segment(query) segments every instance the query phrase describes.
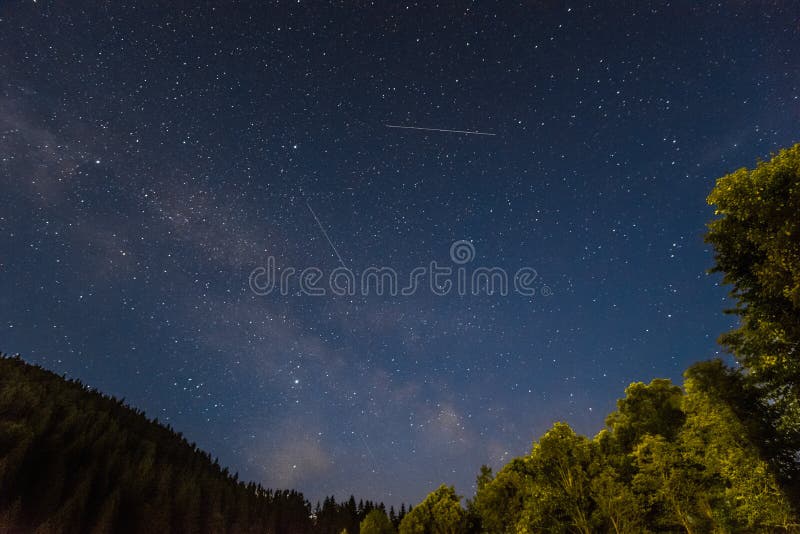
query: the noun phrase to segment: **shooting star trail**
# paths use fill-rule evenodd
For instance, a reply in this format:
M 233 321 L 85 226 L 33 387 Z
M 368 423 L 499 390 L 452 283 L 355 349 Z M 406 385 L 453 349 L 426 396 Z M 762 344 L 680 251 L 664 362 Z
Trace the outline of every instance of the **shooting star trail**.
M 342 267 L 347 268 L 342 258 L 337 249 L 328 235 L 325 229 L 314 211 L 306 198 L 306 204 L 322 233 L 330 245 L 342 266 Z
M 360 437 L 362 442 L 366 448 L 371 458 L 373 463 L 372 468 L 373 473 L 377 473 L 377 460 L 362 434 L 358 433 L 359 437 Z
M 475 135 L 492 136 L 496 136 L 496 134 L 487 132 L 446 129 L 431 128 L 419 127 L 408 126 L 392 125 L 386 124 L 386 128 L 406 129 L 426 131 L 431 131 L 462 134 Z

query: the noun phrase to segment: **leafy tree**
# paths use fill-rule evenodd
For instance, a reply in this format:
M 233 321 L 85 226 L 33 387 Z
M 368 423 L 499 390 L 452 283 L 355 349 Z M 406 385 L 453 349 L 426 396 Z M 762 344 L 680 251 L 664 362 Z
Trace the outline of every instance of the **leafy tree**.
M 723 281 L 733 286 L 731 293 L 738 305 L 731 311 L 741 318 L 740 327 L 720 337 L 720 342 L 727 347 L 751 370 L 769 380 L 797 380 L 800 360 L 797 348 L 800 341 L 800 216 L 800 144 L 782 151 L 767 162 L 759 162 L 755 169 L 740 169 L 719 179 L 708 198 L 708 202 L 716 207 L 716 214 L 720 216 L 709 224 L 706 240 L 714 245 L 716 263 L 712 271 L 723 273 Z
M 579 533 L 591 533 L 591 510 L 592 504 L 589 494 L 589 485 L 590 443 L 588 439 L 578 435 L 566 423 L 557 423 L 534 445 L 528 460 L 527 470 L 533 475 L 528 478 L 524 487 L 525 502 L 520 519 L 517 524 L 518 531 L 534 532 L 544 530 L 552 530 L 560 525 L 569 526 Z
M 652 508 L 651 520 L 657 527 L 682 528 L 689 534 L 711 531 L 709 493 L 712 483 L 704 471 L 702 466 L 681 444 L 669 441 L 660 435 L 645 435 L 633 452 L 638 471 L 633 480 L 633 486 L 636 491 L 646 496 Z
M 478 479 L 478 489 L 475 499 L 469 504 L 479 515 L 481 528 L 487 532 L 532 532 L 557 530 L 567 528 L 580 532 L 590 532 L 592 521 L 589 468 L 591 463 L 591 448 L 589 440 L 576 434 L 566 423 L 558 423 L 533 446 L 530 455 L 514 459 L 492 478 L 489 469 L 482 469 Z
M 759 162 L 755 169 L 740 169 L 719 179 L 708 198 L 719 217 L 709 224 L 706 239 L 715 248 L 715 264 L 711 272 L 722 272 L 724 283 L 732 285 L 731 295 L 736 302 L 735 308 L 727 311 L 740 317 L 740 326 L 720 337 L 720 343 L 730 351 L 747 370 L 749 380 L 759 385 L 764 402 L 774 414 L 774 427 L 780 440 L 771 442 L 761 441 L 762 452 L 771 458 L 783 481 L 800 499 L 800 469 L 796 460 L 800 451 L 800 312 L 800 176 L 800 144 L 781 151 L 770 160 Z
M 476 505 L 475 499 L 467 499 L 466 523 L 465 530 L 469 533 L 478 533 L 483 531 L 481 512 Z M 476 495 L 482 493 L 492 481 L 494 477 L 491 468 L 486 465 L 482 465 L 476 480 L 476 486 L 477 490 Z
M 705 476 L 716 483 L 707 491 L 707 495 L 713 495 L 715 499 L 710 516 L 718 530 L 750 531 L 794 528 L 794 513 L 788 499 L 767 463 L 760 458 L 759 451 L 749 438 L 746 427 L 727 400 L 719 395 L 713 384 L 728 380 L 731 372 L 718 360 L 693 365 L 685 374 L 685 394 L 683 406 L 688 418 L 680 436 L 684 446 L 702 466 Z
M 457 534 L 463 531 L 465 523 L 465 513 L 460 503 L 460 498 L 455 492 L 454 487 L 443 485 L 431 493 L 418 505 L 409 510 L 401 522 L 399 529 L 399 534 Z
M 646 435 L 659 435 L 668 440 L 674 439 L 683 424 L 685 416 L 681 408 L 682 390 L 668 379 L 654 379 L 648 384 L 637 382 L 630 385 L 625 391 L 625 397 L 617 401 L 617 411 L 609 415 L 606 420 L 613 433 L 616 442 L 627 453 Z
M 360 534 L 395 534 L 396 531 L 388 516 L 382 510 L 375 509 L 370 512 L 360 524 Z
M 476 480 L 477 490 L 479 491 L 487 485 L 493 480 L 493 476 L 492 469 L 488 466 L 482 465 L 478 476 Z
M 631 534 L 643 532 L 644 514 L 645 510 L 640 496 L 634 492 L 631 486 L 613 466 L 606 464 L 606 458 L 599 457 L 594 460 L 593 468 L 594 474 L 590 483 L 590 495 L 596 507 L 592 515 L 592 522 L 595 527 L 602 526 L 605 531 L 612 532 L 616 534 Z
M 515 531 L 525 503 L 525 496 L 524 491 L 533 476 L 527 457 L 513 459 L 494 476 L 490 479 L 486 470 L 482 468 L 481 473 L 478 478 L 478 486 L 476 496 L 469 504 L 470 511 L 479 518 L 479 528 L 486 532 L 508 532 Z

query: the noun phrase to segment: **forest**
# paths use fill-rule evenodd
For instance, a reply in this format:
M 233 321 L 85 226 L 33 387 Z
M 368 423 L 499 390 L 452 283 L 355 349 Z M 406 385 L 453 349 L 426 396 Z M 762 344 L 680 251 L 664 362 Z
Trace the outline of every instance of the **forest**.
M 268 489 L 244 482 L 170 428 L 117 400 L 14 357 L 0 358 L 0 532 L 206 532 L 459 534 L 464 533 L 602 532 L 623 533 L 660 532 L 799 532 L 800 472 L 800 357 L 800 143 L 749 169 L 741 169 L 719 179 L 707 200 L 716 212 L 704 236 L 715 252 L 713 269 L 731 289 L 732 314 L 738 317 L 738 327 L 720 336 L 719 343 L 732 357 L 699 362 L 687 369 L 680 385 L 663 378 L 630 385 L 595 437 L 581 436 L 561 421 L 535 440 L 528 454 L 514 459 L 494 473 L 488 466 L 479 468 L 476 494 L 465 499 L 445 483 L 407 511 L 368 501 L 326 499 L 314 507 L 297 491 Z
M 0 532 L 261 532 L 357 532 L 359 524 L 374 509 L 398 525 L 405 512 L 404 506 L 398 512 L 381 504 L 350 498 L 339 503 L 332 496 L 312 506 L 299 491 L 266 489 L 255 483 L 245 483 L 177 432 L 120 401 L 90 389 L 77 380 L 68 380 L 38 366 L 28 364 L 18 357 L 1 357 L 0 362 Z

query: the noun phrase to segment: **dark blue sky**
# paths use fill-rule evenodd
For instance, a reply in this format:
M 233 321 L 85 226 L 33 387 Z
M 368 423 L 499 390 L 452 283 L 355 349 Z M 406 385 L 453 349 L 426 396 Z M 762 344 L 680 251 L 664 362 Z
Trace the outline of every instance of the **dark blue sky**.
M 732 324 L 723 313 L 726 290 L 705 273 L 713 258 L 701 238 L 711 213 L 704 200 L 716 178 L 800 140 L 800 6 L 792 2 L 555 3 L 367 4 L 306 2 L 150 7 L 129 2 L 39 2 L 0 3 L 0 349 L 83 381 L 168 423 L 248 480 L 300 489 L 309 497 L 358 495 L 395 504 L 418 500 L 442 481 L 468 496 L 481 463 L 499 467 L 559 419 L 593 435 L 628 383 L 662 376 L 678 380 L 687 364 L 717 354 L 715 338 Z M 272 256 L 280 268 L 392 267 L 405 279 L 416 266 L 451 265 L 450 243 L 469 240 L 476 254 L 467 267 L 535 268 L 537 295 L 436 295 L 422 288 L 412 296 L 253 294 L 249 274 Z M 391 128 L 386 125 L 486 132 L 494 136 Z

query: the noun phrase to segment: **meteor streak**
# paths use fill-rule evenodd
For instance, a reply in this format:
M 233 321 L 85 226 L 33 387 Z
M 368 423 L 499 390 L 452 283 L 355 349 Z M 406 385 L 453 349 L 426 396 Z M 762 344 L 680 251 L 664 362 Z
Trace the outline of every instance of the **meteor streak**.
M 420 127 L 406 126 L 392 125 L 386 124 L 385 126 L 388 128 L 407 129 L 427 131 L 431 131 L 453 133 L 465 134 L 474 135 L 495 136 L 497 134 L 493 133 L 475 131 L 470 131 L 460 130 L 446 129 L 430 128 Z

